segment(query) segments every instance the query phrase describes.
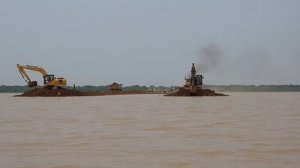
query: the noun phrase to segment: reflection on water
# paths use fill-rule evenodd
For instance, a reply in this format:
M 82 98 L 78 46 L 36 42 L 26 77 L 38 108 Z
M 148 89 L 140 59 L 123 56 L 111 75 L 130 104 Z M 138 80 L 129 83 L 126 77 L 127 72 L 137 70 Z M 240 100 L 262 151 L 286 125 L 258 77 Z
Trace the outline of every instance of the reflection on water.
M 25 167 L 36 168 L 73 168 L 86 167 L 97 168 L 101 167 L 118 168 L 151 168 L 168 167 L 172 168 L 225 167 L 300 167 L 300 93 L 232 93 L 227 97 L 166 97 L 159 95 L 135 95 L 92 97 L 78 97 L 52 98 L 20 98 L 12 97 L 12 94 L 0 94 L 0 168 L 21 168 Z

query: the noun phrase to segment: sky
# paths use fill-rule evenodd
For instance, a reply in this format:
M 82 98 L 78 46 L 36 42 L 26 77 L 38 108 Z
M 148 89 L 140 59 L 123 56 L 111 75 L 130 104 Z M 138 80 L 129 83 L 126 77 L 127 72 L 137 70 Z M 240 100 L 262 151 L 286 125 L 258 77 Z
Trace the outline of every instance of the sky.
M 255 85 L 264 84 L 300 84 L 300 9 L 299 11 L 300 1 L 295 0 L 154 0 L 25 0 L 0 0 L 0 85 L 26 85 L 16 67 L 16 63 L 42 66 L 51 74 L 66 78 L 69 85 L 107 85 L 113 82 L 119 82 L 126 86 L 138 84 L 147 86 L 152 85 L 175 86 L 183 85 L 185 76 L 189 74 L 191 64 L 195 62 L 199 74 L 204 74 L 204 84 L 214 84 L 218 85 L 241 84 Z M 42 76 L 34 72 L 29 72 L 32 79 L 42 83 Z

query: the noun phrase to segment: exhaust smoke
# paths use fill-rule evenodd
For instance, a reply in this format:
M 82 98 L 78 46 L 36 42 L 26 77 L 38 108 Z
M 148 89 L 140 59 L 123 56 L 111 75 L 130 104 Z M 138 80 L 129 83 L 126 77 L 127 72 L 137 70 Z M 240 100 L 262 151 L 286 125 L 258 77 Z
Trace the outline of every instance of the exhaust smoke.
M 219 62 L 222 52 L 219 46 L 215 43 L 211 43 L 203 47 L 197 52 L 196 69 L 197 72 L 202 74 L 203 73 L 209 72 L 212 69 L 216 67 L 219 63 Z

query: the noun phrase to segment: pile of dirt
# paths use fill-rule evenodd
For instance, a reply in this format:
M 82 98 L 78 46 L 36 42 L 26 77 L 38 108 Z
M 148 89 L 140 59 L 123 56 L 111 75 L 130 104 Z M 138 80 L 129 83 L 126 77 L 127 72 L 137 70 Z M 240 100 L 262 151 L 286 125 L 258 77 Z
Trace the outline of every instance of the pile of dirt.
M 51 90 L 44 88 L 37 88 L 27 91 L 20 95 L 16 95 L 22 97 L 46 97 L 63 96 L 61 97 L 68 96 L 88 96 L 92 94 L 88 92 L 75 91 L 70 89 L 64 89 L 54 90 L 56 89 Z
M 195 93 L 190 92 L 190 90 L 185 88 L 179 88 L 179 89 L 173 92 L 167 94 L 164 96 L 227 96 L 227 95 L 220 93 L 215 92 L 214 90 L 206 89 L 200 89 Z
M 51 90 L 44 88 L 37 88 L 27 91 L 20 95 L 15 95 L 18 97 L 54 97 L 61 96 L 59 97 L 76 96 L 95 96 L 116 95 L 120 95 L 139 94 L 151 94 L 144 91 L 133 90 L 129 91 L 104 91 L 106 92 L 89 91 L 87 92 L 69 89 Z M 213 90 L 207 89 L 203 89 L 199 90 L 195 93 L 191 93 L 189 89 L 183 88 L 179 88 L 179 89 L 173 92 L 167 94 L 164 96 L 227 96 L 221 93 L 217 93 Z
M 114 95 L 118 95 L 135 94 L 142 94 L 146 93 L 143 91 L 123 91 L 111 92 L 113 91 L 101 92 L 92 91 L 86 92 L 69 89 L 50 90 L 45 88 L 36 88 L 28 91 L 27 91 L 20 95 L 15 95 L 18 97 L 54 97 L 61 96 L 59 97 L 76 96 L 95 96 Z

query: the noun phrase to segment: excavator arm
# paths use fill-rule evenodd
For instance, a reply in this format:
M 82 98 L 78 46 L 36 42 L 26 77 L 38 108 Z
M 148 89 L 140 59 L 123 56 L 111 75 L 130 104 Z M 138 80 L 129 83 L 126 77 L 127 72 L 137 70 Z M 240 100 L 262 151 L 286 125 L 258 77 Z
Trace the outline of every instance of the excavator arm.
M 43 76 L 49 75 L 48 74 L 45 70 L 44 68 L 37 66 L 25 65 L 21 65 L 17 64 L 17 66 L 20 72 L 22 71 L 24 74 L 28 74 L 25 72 L 25 69 L 31 70 L 37 72 L 41 73 Z
M 30 70 L 41 73 L 43 76 L 48 75 L 46 71 L 42 68 L 37 66 L 23 65 L 21 65 L 17 64 L 17 67 L 19 71 L 23 78 L 24 78 L 25 82 L 27 82 L 29 87 L 32 87 L 37 86 L 37 81 L 31 81 L 30 77 L 29 76 L 25 70 L 25 69 Z
M 29 76 L 22 66 L 21 67 L 18 63 L 17 66 L 17 67 L 21 75 L 25 81 L 26 82 L 30 82 L 31 80 Z

